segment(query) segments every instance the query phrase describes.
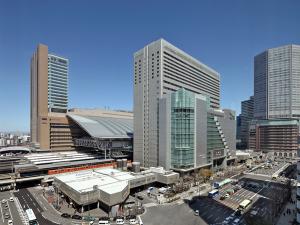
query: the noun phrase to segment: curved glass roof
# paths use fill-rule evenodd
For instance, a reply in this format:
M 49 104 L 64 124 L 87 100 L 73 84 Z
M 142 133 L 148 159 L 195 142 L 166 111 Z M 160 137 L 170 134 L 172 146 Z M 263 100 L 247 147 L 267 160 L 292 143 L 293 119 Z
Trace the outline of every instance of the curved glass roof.
M 108 117 L 94 116 L 89 116 L 75 115 L 69 114 L 68 117 L 70 118 L 88 133 L 91 137 L 98 138 L 132 138 L 133 132 L 133 119 L 117 118 Z

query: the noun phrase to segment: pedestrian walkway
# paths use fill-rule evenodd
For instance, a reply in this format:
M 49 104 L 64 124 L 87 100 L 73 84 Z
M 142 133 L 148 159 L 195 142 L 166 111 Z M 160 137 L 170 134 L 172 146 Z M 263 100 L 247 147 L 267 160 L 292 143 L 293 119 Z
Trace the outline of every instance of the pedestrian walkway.
M 72 224 L 70 221 L 61 217 L 59 212 L 54 209 L 47 201 L 43 196 L 42 193 L 43 190 L 38 188 L 29 188 L 28 190 L 36 200 L 39 205 L 41 206 L 44 211 L 42 212 L 42 216 L 46 219 L 51 221 L 57 224 L 62 224 L 67 225 Z
M 294 220 L 296 217 L 296 189 L 292 189 L 291 200 L 293 201 L 289 201 L 286 205 L 277 223 L 277 225 L 285 225 L 292 224 Z M 290 211 L 290 213 L 287 212 Z
M 146 208 L 157 206 L 159 205 L 156 203 L 147 203 L 142 205 Z

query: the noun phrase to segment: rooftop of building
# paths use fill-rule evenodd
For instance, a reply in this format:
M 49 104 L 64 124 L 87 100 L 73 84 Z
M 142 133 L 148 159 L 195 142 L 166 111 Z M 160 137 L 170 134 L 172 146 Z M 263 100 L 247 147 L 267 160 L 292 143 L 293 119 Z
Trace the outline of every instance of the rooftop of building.
M 129 181 L 137 179 L 138 180 L 144 177 L 151 176 L 155 176 L 155 174 L 159 174 L 165 176 L 163 177 L 168 177 L 173 176 L 178 173 L 170 171 L 166 171 L 161 167 L 152 167 L 144 171 L 137 173 L 122 171 L 116 169 L 110 168 L 102 168 L 98 169 L 81 171 L 70 173 L 60 174 L 55 176 L 55 179 L 67 185 L 77 192 L 82 193 L 92 191 L 96 189 L 102 190 L 108 193 L 112 194 L 124 189 L 125 186 L 128 185 Z
M 22 146 L 12 146 L 8 147 L 5 147 L 0 149 L 0 152 L 19 152 L 17 151 L 31 152 L 31 151 L 28 147 Z
M 153 45 L 157 43 L 161 43 L 161 45 L 168 47 L 174 51 L 176 52 L 176 54 L 180 55 L 188 61 L 193 65 L 201 69 L 206 72 L 210 75 L 214 76 L 214 77 L 219 79 L 220 75 L 218 72 L 201 62 L 197 59 L 180 49 L 162 38 L 161 38 L 157 40 L 150 43 L 151 44 L 145 45 L 148 46 Z M 139 54 L 142 49 L 141 49 L 134 53 L 135 56 Z
M 125 139 L 131 139 L 133 135 L 133 118 L 119 118 L 115 116 L 111 117 L 107 116 L 91 116 L 72 114 L 70 114 L 66 115 L 70 118 L 89 134 L 91 137 L 96 138 L 100 138 L 105 139 L 109 138 L 118 139 L 118 138 Z
M 74 166 L 91 164 L 111 162 L 113 159 L 102 159 L 93 154 L 81 152 L 73 151 L 64 151 L 66 152 L 35 153 L 31 153 L 26 155 L 20 156 L 22 163 L 14 165 L 15 169 L 19 171 L 37 170 L 50 169 L 58 168 L 62 168 L 66 166 Z
M 96 116 L 107 117 L 126 118 L 133 118 L 133 113 L 132 111 L 120 110 L 115 110 L 96 108 L 91 109 L 83 108 L 73 108 L 68 110 L 68 114 L 73 114 L 87 116 Z
M 105 188 L 105 192 L 114 193 L 123 189 L 127 185 L 129 180 L 135 177 L 128 172 L 125 172 L 110 168 L 105 169 L 101 169 L 89 170 L 80 172 L 57 175 L 56 179 L 66 184 L 73 189 L 79 193 L 93 191 L 96 187 L 101 190 Z

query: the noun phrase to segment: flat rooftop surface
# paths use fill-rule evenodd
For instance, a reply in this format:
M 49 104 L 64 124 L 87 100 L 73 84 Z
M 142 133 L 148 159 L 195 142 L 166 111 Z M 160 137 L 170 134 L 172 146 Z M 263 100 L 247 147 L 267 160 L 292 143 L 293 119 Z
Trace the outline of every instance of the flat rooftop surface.
M 45 153 L 38 153 L 28 154 L 23 157 L 25 158 L 33 164 L 36 165 L 50 164 L 54 163 L 65 162 L 70 162 L 86 160 L 92 160 L 98 158 L 93 155 L 88 153 L 84 153 L 73 151 L 69 151 L 65 152 L 61 152 Z
M 57 175 L 56 178 L 70 187 L 76 191 L 81 193 L 84 192 L 92 191 L 95 186 L 99 189 L 104 191 L 108 193 L 114 193 L 118 191 L 123 190 L 126 185 L 127 185 L 129 180 L 135 177 L 128 172 L 124 172 L 110 168 L 102 169 L 90 170 L 72 173 Z

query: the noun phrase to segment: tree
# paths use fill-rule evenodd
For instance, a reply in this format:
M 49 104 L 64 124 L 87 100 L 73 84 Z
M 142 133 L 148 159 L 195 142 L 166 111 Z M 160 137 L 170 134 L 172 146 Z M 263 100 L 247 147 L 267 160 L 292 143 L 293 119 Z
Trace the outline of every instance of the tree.
M 199 173 L 200 175 L 201 176 L 202 176 L 205 182 L 213 175 L 212 171 L 209 169 L 200 169 Z

